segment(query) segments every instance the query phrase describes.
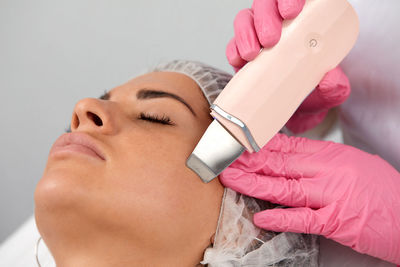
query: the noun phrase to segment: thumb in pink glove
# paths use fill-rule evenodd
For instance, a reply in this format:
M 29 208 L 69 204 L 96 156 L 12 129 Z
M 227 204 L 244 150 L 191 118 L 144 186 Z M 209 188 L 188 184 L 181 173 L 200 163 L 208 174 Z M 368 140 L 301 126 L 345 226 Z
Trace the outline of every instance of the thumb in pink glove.
M 282 26 L 283 19 L 294 19 L 300 13 L 304 6 L 306 0 L 254 0 L 252 8 L 241 10 L 237 15 L 234 21 L 234 27 L 235 37 L 227 44 L 226 53 L 229 62 L 237 71 L 249 61 L 253 60 L 258 54 L 262 47 L 268 48 L 277 44 L 281 36 Z M 337 68 L 327 73 L 314 92 L 309 96 L 292 117 L 286 125 L 293 133 L 299 133 L 311 129 L 323 121 L 330 108 L 337 106 L 344 102 L 350 94 L 350 85 L 346 76 L 338 66 Z
M 220 175 L 220 180 L 224 185 L 244 194 L 275 203 L 290 206 L 295 208 L 267 210 L 254 215 L 254 223 L 259 227 L 278 232 L 295 232 L 321 235 L 334 240 L 357 251 L 395 263 L 400 265 L 400 173 L 378 156 L 372 155 L 352 147 L 331 142 L 318 141 L 278 134 L 258 153 L 252 154 L 245 152 L 242 156 Z

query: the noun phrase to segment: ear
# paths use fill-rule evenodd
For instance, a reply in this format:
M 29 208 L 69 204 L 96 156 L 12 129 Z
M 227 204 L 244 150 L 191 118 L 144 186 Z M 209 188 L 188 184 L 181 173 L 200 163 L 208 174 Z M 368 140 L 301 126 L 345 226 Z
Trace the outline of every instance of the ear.
M 215 232 L 210 238 L 211 245 L 214 245 L 215 239 Z

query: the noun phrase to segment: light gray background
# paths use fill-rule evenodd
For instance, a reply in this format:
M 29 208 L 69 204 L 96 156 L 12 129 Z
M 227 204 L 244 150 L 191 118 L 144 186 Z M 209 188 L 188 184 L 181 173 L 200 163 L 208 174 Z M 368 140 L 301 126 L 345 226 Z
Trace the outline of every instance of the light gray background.
M 1 92 L 0 119 L 1 134 L 0 143 L 0 243 L 26 219 L 33 213 L 33 192 L 45 166 L 48 151 L 52 144 L 68 125 L 74 105 L 81 98 L 99 96 L 105 89 L 109 89 L 126 81 L 139 72 L 162 61 L 179 58 L 200 60 L 231 72 L 225 57 L 225 46 L 233 34 L 233 19 L 238 11 L 251 5 L 252 0 L 167 0 L 145 0 L 139 1 L 117 0 L 73 0 L 65 1 L 43 0 L 0 0 L 0 88 Z

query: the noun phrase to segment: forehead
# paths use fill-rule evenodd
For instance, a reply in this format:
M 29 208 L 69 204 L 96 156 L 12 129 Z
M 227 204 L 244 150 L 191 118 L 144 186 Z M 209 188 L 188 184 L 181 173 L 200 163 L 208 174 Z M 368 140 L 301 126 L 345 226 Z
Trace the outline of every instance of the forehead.
M 185 75 L 180 73 L 170 72 L 152 72 L 134 78 L 129 81 L 123 85 L 115 88 L 111 90 L 111 94 L 136 94 L 137 91 L 141 89 L 152 89 L 159 90 L 175 94 L 194 105 L 198 102 L 203 105 L 208 103 L 201 90 L 195 81 L 194 81 L 189 77 Z

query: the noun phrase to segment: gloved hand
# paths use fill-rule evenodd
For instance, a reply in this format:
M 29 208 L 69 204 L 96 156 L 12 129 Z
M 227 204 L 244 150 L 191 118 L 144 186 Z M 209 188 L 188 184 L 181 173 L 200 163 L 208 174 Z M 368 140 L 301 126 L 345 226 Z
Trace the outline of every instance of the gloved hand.
M 307 233 L 321 235 L 334 240 L 359 252 L 371 255 L 400 265 L 400 173 L 385 161 L 379 157 L 346 145 L 297 137 L 289 137 L 278 133 L 259 153 L 251 154 L 246 152 L 220 175 L 220 180 L 224 185 L 244 194 L 275 203 L 296 208 L 265 210 L 254 215 L 254 223 L 258 226 L 265 229 L 280 232 L 288 232 Z
M 277 44 L 281 36 L 282 25 L 283 19 L 294 19 L 301 12 L 306 0 L 254 0 L 252 8 L 241 10 L 237 15 L 234 21 L 234 27 L 235 37 L 227 44 L 226 53 L 229 62 L 237 71 L 249 61 L 253 60 L 258 54 L 262 46 L 268 48 Z M 299 108 L 286 125 L 293 133 L 299 133 L 310 129 L 322 122 L 328 112 L 331 108 L 339 105 L 345 101 L 350 93 L 350 85 L 346 76 L 339 67 L 326 74 L 326 75 L 317 87 Z

